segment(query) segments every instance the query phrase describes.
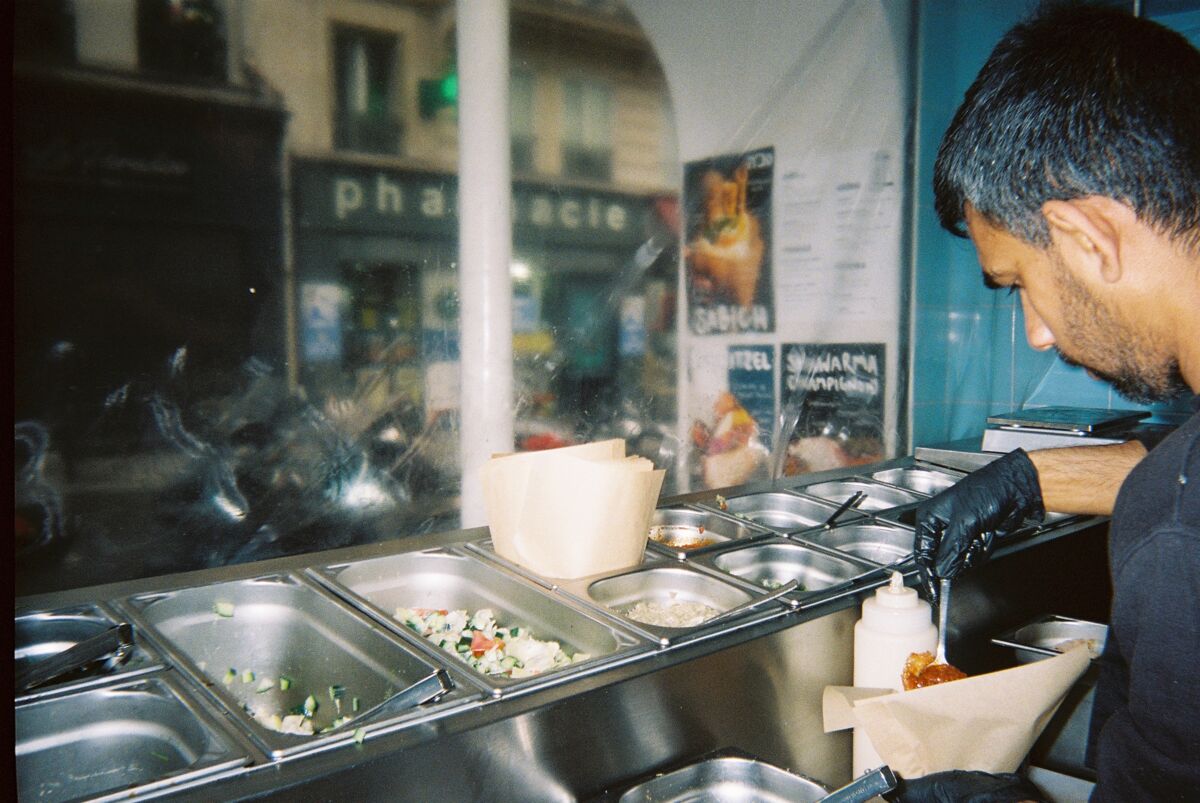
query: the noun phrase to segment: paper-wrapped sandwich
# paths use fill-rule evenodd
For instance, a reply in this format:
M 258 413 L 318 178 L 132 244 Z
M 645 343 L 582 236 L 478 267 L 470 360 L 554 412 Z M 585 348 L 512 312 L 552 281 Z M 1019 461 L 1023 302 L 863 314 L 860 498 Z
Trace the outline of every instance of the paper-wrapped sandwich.
M 823 708 L 826 733 L 850 727 L 864 728 L 878 754 L 895 772 L 907 778 L 917 778 L 930 773 L 956 769 L 1003 773 L 1015 771 L 1076 681 L 1091 662 L 1086 648 L 1078 647 L 1060 656 L 1005 670 L 959 678 L 906 691 L 830 686 L 824 690 Z M 947 664 L 935 663 L 927 652 L 916 663 L 929 661 L 918 673 L 940 666 L 962 675 Z
M 634 566 L 641 562 L 648 537 L 649 526 L 665 474 L 645 458 L 625 455 L 625 440 L 616 439 L 577 446 L 493 457 L 484 467 L 483 483 L 488 522 L 495 551 L 501 556 L 543 577 L 572 579 Z

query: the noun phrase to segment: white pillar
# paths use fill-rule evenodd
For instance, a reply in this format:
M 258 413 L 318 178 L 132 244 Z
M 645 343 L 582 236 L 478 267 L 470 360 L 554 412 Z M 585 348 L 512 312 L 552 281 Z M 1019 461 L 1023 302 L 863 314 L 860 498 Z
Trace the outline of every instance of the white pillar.
M 511 178 L 508 90 L 509 70 L 509 16 L 507 0 L 456 0 L 457 38 L 459 158 L 459 267 L 461 339 L 461 460 L 462 474 L 461 523 L 464 528 L 486 524 L 480 470 L 493 453 L 513 450 L 513 375 L 510 266 L 512 249 Z

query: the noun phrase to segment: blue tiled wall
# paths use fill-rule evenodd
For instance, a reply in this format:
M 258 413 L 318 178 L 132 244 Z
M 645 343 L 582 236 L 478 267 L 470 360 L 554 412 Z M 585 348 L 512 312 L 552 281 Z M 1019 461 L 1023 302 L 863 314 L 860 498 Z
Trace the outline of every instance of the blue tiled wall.
M 981 436 L 987 415 L 1029 406 L 1132 407 L 1103 384 L 1057 360 L 1053 352 L 1037 353 L 1025 342 L 1024 325 L 1017 296 L 984 288 L 973 246 L 942 231 L 933 212 L 932 167 L 942 135 L 964 93 L 1001 35 L 1033 7 L 1033 3 L 1004 0 L 942 0 L 920 4 L 921 60 L 916 164 L 917 208 L 915 236 L 912 413 L 912 446 L 919 446 Z M 1157 18 L 1200 43 L 1200 11 L 1186 11 Z

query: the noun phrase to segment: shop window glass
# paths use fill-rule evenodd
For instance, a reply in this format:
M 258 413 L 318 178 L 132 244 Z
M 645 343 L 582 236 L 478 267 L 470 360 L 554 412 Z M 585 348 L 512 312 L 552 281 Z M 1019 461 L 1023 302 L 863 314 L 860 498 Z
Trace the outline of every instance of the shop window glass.
M 572 78 L 564 81 L 564 120 L 563 173 L 571 177 L 604 180 L 610 179 L 612 171 L 612 130 L 613 92 L 609 85 L 593 80 Z
M 534 94 L 535 90 L 535 79 L 533 73 L 522 70 L 514 70 L 511 77 L 510 88 L 510 123 L 512 135 L 512 169 L 516 172 L 532 172 L 535 166 L 536 127 Z
M 394 98 L 397 88 L 398 44 L 395 36 L 353 28 L 337 27 L 334 33 L 335 74 L 337 93 L 334 133 L 335 146 L 341 149 L 374 153 L 398 153 L 400 146 L 401 124 Z
M 305 25 L 272 3 L 127 0 L 128 20 L 50 1 L 16 4 L 17 30 L 40 32 L 18 43 L 14 60 L 15 595 L 19 596 L 224 566 L 456 529 L 460 524 L 460 348 L 456 127 L 453 114 L 421 115 L 420 79 L 446 81 L 454 56 L 454 5 L 404 0 L 305 3 Z M 669 472 L 675 466 L 675 301 L 679 256 L 673 225 L 659 207 L 677 200 L 672 176 L 641 168 L 637 182 L 615 180 L 612 165 L 666 149 L 653 119 L 616 145 L 608 128 L 620 113 L 615 90 L 624 84 L 650 96 L 667 90 L 648 43 L 621 4 L 545 0 L 512 8 L 513 296 L 514 448 L 537 449 L 616 437 Z M 67 58 L 74 40 L 95 43 L 96 52 L 128 56 L 117 62 Z M 134 82 L 112 69 L 136 61 L 141 73 Z

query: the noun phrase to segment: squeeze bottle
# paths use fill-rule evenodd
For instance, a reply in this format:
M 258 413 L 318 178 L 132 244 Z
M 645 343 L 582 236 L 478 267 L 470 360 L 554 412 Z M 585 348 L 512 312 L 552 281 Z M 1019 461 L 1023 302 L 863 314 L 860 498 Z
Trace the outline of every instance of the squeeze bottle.
M 912 652 L 936 652 L 938 633 L 932 619 L 931 605 L 919 598 L 916 589 L 905 587 L 901 572 L 892 572 L 889 585 L 877 589 L 875 595 L 865 600 L 862 606 L 862 618 L 855 624 L 853 685 L 857 687 L 902 690 L 902 673 L 906 660 Z M 884 764 L 862 728 L 854 728 L 852 763 L 854 777 Z

